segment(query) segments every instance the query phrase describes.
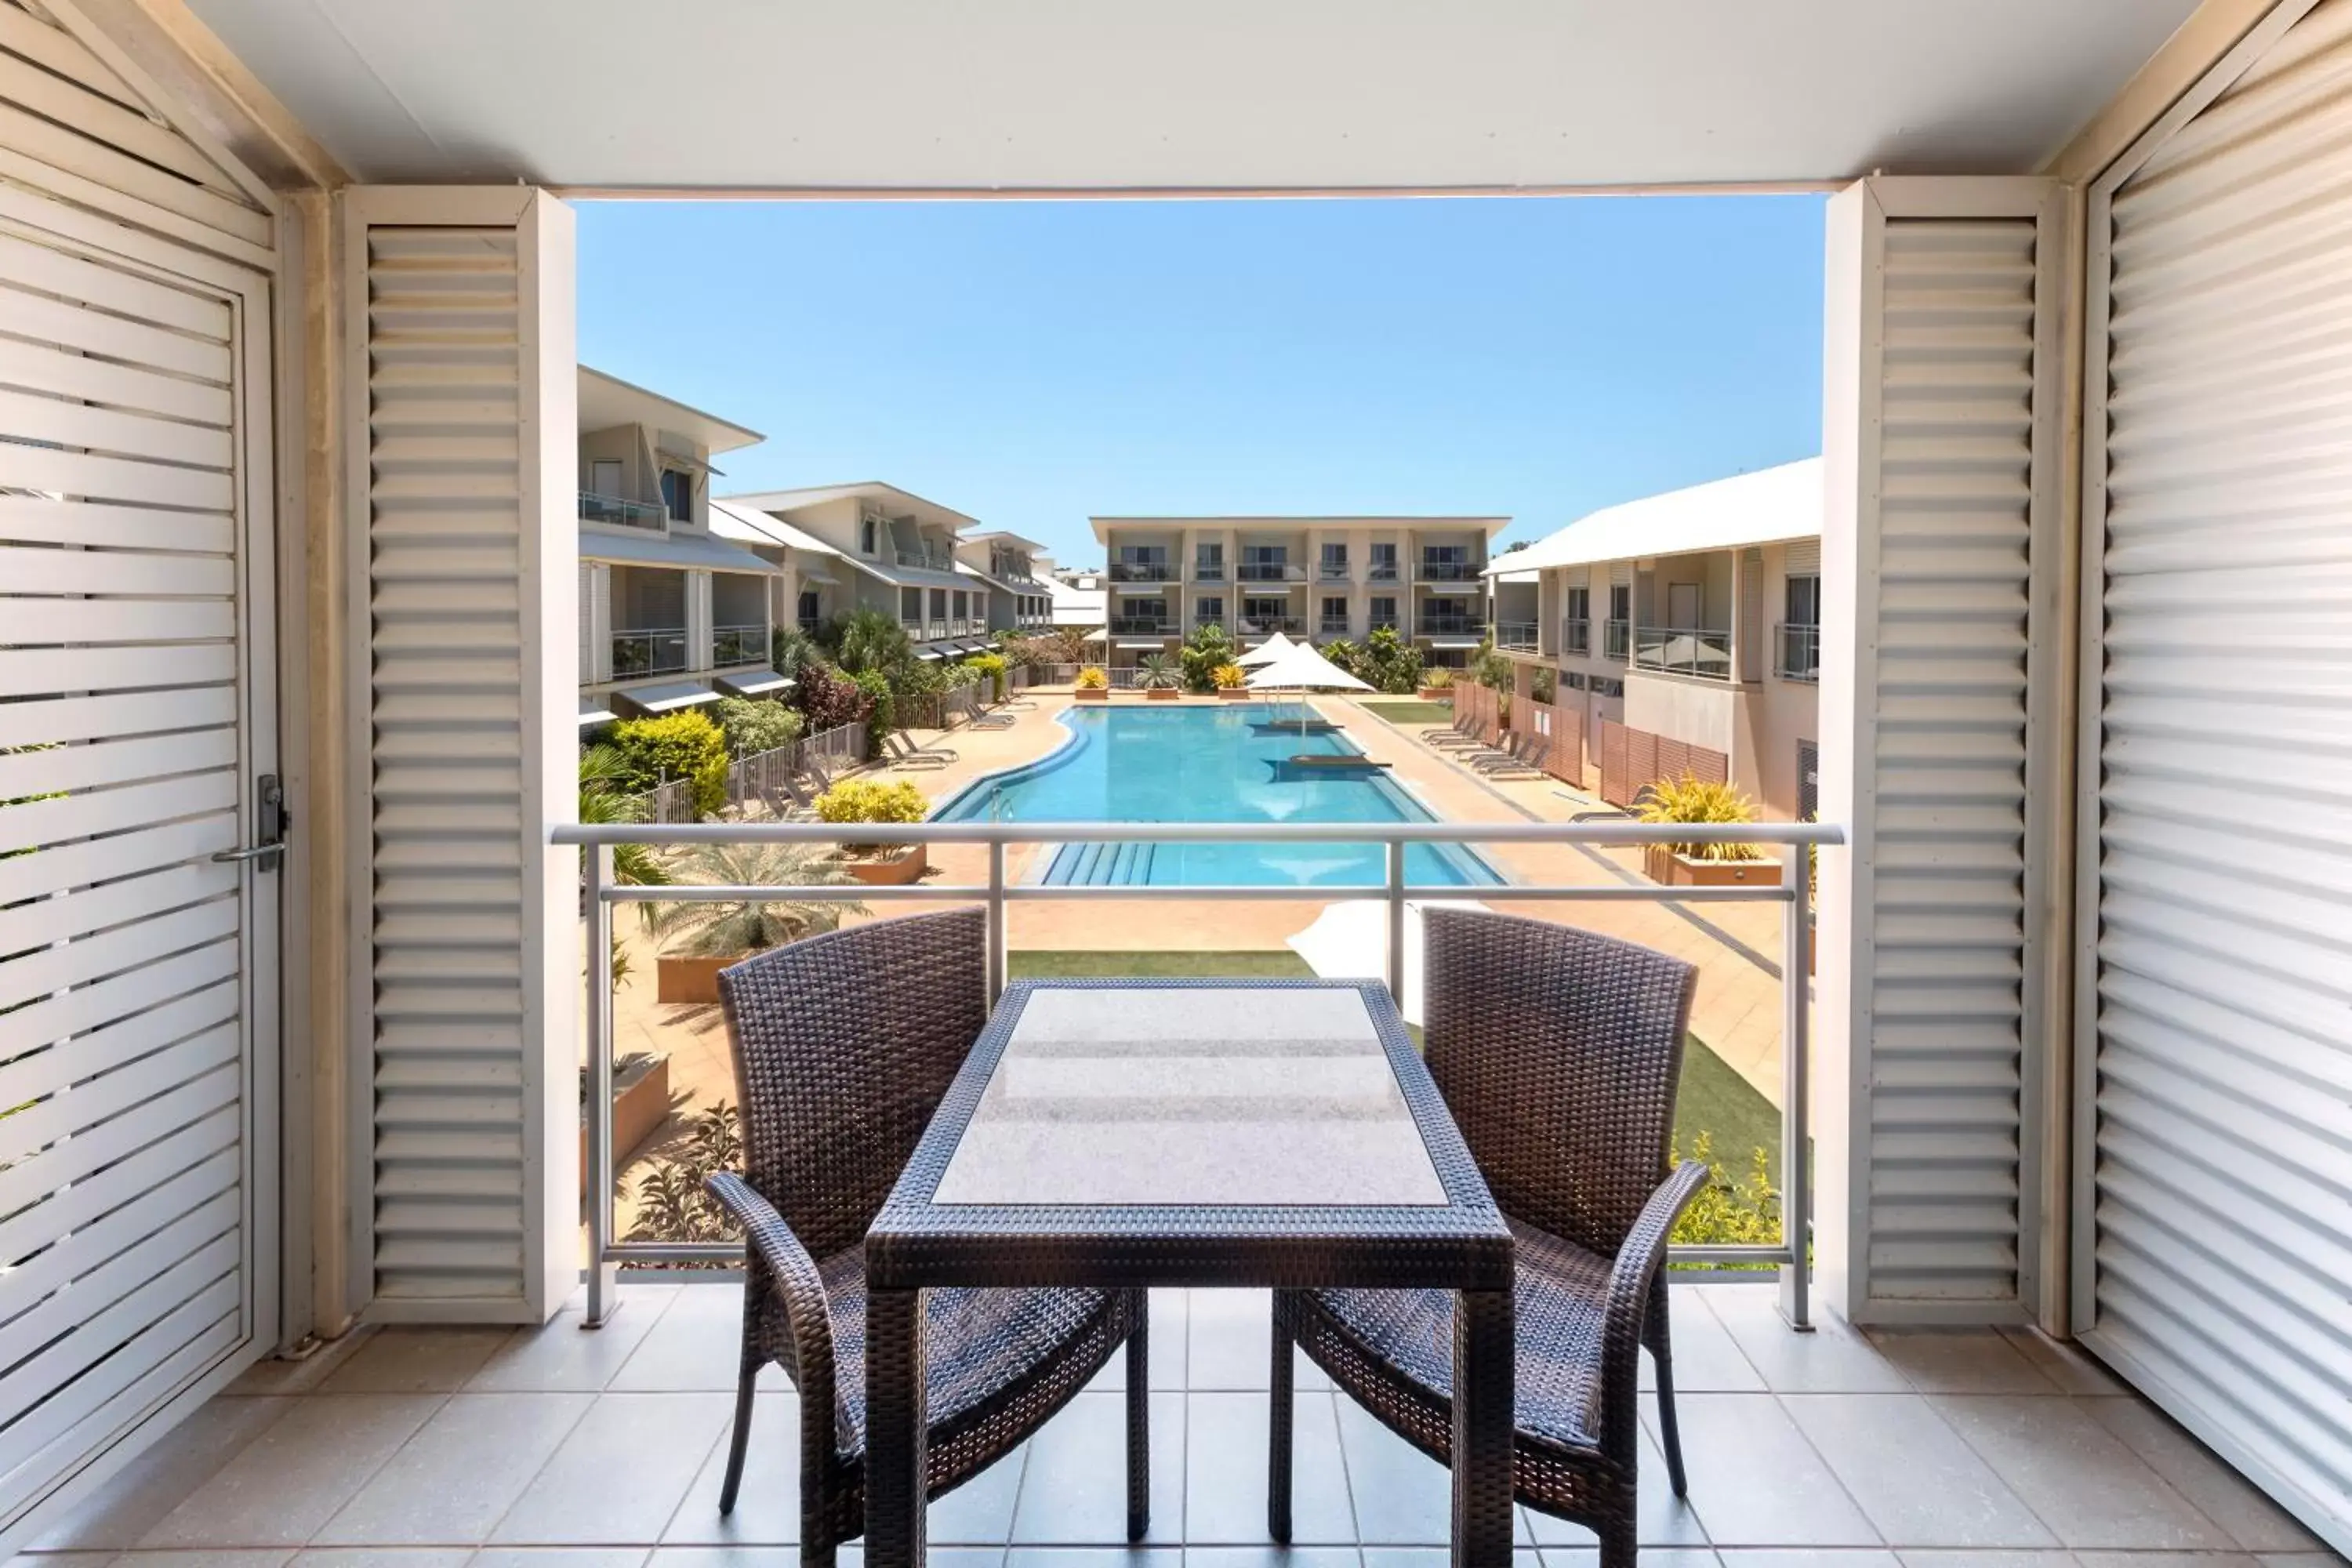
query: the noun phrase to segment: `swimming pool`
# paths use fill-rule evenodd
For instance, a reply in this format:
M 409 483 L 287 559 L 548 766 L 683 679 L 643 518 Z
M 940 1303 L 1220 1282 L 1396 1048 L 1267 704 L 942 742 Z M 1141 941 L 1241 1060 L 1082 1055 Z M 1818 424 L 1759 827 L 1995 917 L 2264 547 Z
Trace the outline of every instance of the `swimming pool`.
M 974 782 L 935 814 L 935 820 L 1028 822 L 1384 823 L 1435 820 L 1393 781 L 1373 768 L 1335 776 L 1298 776 L 1280 765 L 1292 755 L 1360 755 L 1340 733 L 1306 734 L 1276 724 L 1276 708 L 1254 702 L 1186 705 L 1072 707 L 1061 718 L 1073 735 L 1060 750 L 1037 762 Z M 1381 886 L 1385 854 L 1379 844 L 1118 844 L 1062 845 L 1033 877 L 1049 883 L 1077 884 Z M 1475 853 L 1460 846 L 1416 844 L 1406 848 L 1406 875 L 1412 882 L 1497 886 L 1503 879 Z

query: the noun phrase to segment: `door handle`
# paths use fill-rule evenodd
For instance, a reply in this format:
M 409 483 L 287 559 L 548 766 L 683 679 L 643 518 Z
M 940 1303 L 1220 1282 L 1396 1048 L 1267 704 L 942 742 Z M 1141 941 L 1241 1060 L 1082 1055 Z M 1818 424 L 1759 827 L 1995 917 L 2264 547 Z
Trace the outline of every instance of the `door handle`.
M 258 871 L 278 870 L 282 861 L 287 829 L 290 822 L 290 814 L 286 811 L 281 783 L 276 774 L 264 774 L 257 780 L 256 796 L 257 841 L 249 846 L 216 852 L 209 858 L 215 863 L 255 863 Z
M 233 849 L 215 852 L 210 858 L 215 863 L 239 863 L 259 859 L 265 857 L 278 857 L 282 855 L 284 847 L 282 842 L 253 845 Z

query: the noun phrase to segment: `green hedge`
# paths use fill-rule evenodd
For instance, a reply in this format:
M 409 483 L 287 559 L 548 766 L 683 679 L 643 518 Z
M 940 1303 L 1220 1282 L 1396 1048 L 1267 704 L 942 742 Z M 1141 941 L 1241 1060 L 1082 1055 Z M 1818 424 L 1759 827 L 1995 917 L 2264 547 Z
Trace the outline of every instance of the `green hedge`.
M 694 807 L 698 816 L 715 816 L 725 806 L 729 751 L 719 726 L 702 712 L 690 710 L 623 721 L 614 727 L 610 742 L 620 759 L 614 773 L 614 786 L 620 794 L 647 794 L 666 780 L 691 779 Z

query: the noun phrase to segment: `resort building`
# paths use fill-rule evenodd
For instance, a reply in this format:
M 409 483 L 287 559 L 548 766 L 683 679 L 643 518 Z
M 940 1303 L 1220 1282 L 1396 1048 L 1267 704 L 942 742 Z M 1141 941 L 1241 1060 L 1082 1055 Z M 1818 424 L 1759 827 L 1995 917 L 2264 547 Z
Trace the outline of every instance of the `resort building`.
M 578 673 L 581 728 L 713 701 L 723 692 L 772 695 L 785 684 L 769 667 L 777 566 L 715 533 L 709 483 L 712 457 L 759 443 L 761 435 L 583 365 L 578 368 Z
M 958 559 L 960 531 L 981 527 L 974 519 L 885 483 L 866 482 L 725 497 L 724 509 L 730 526 L 764 534 L 791 552 L 800 574 L 793 587 L 794 624 L 807 628 L 857 609 L 873 608 L 896 616 L 924 653 L 941 655 L 984 641 L 991 628 L 991 595 L 998 591 L 979 571 Z
M 1722 755 L 1730 779 L 1775 819 L 1809 819 L 1817 810 L 1822 581 L 1822 461 L 1812 458 L 1601 509 L 1498 563 L 1492 572 L 1496 647 L 1520 667 L 1520 690 L 1531 690 L 1538 669 L 1554 672 L 1557 703 L 1581 708 L 1587 754 L 1601 757 L 1605 723 Z
M 1048 627 L 1053 624 L 1053 599 L 1045 572 L 1051 563 L 1041 543 L 1004 530 L 963 533 L 955 543 L 959 570 L 972 575 L 987 589 L 985 629 L 990 632 L 1019 632 Z
M 1295 639 L 1360 639 L 1383 626 L 1419 642 L 1429 663 L 1460 666 L 1478 645 L 1485 628 L 1485 584 L 1489 542 L 1511 521 L 1506 517 L 1097 517 L 1089 521 L 1107 552 L 1107 633 L 1114 662 L 1131 663 L 1142 653 L 1171 647 L 1198 625 L 1218 624 L 1247 644 L 1281 632 Z
M 1051 595 L 1051 616 L 1054 626 L 1100 629 L 1106 626 L 1108 595 L 1103 575 L 1099 571 L 1063 568 L 1054 571 L 1046 584 Z

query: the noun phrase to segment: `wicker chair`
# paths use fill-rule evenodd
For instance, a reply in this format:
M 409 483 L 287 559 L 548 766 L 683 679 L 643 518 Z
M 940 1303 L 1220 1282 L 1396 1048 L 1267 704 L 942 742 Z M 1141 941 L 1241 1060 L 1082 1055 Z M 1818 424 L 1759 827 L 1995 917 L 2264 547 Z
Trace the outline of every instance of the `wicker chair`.
M 745 1173 L 713 1175 L 709 1187 L 746 1230 L 749 1252 L 739 1399 L 719 1512 L 731 1512 L 742 1478 L 757 1373 L 772 1360 L 791 1376 L 801 1400 L 801 1552 L 803 1564 L 832 1564 L 837 1544 L 864 1533 L 866 1433 L 864 1237 L 985 1022 L 984 915 L 967 910 L 887 921 L 791 943 L 730 967 L 719 975 L 742 1101 Z M 1146 1298 L 1141 1290 L 961 1289 L 927 1293 L 928 1496 L 943 1494 L 1014 1449 L 1081 1389 L 1123 1342 L 1127 1347 L 1129 1531 L 1140 1537 L 1148 1499 Z
M 1528 919 L 1448 909 L 1426 913 L 1426 1062 L 1516 1238 L 1514 1494 L 1521 1503 L 1593 1528 L 1607 1568 L 1635 1562 L 1638 1350 L 1646 1343 L 1655 1359 L 1661 1433 L 1675 1492 L 1685 1490 L 1675 1413 L 1663 1258 L 1672 1225 L 1706 1177 L 1706 1167 L 1686 1162 L 1667 1172 L 1675 1101 L 1696 974 L 1692 966 L 1639 946 Z M 1275 1295 L 1270 1526 L 1277 1541 L 1289 1538 L 1291 1349 L 1294 1342 L 1382 1423 L 1441 1463 L 1450 1456 L 1454 1302 L 1445 1291 L 1281 1290 Z

